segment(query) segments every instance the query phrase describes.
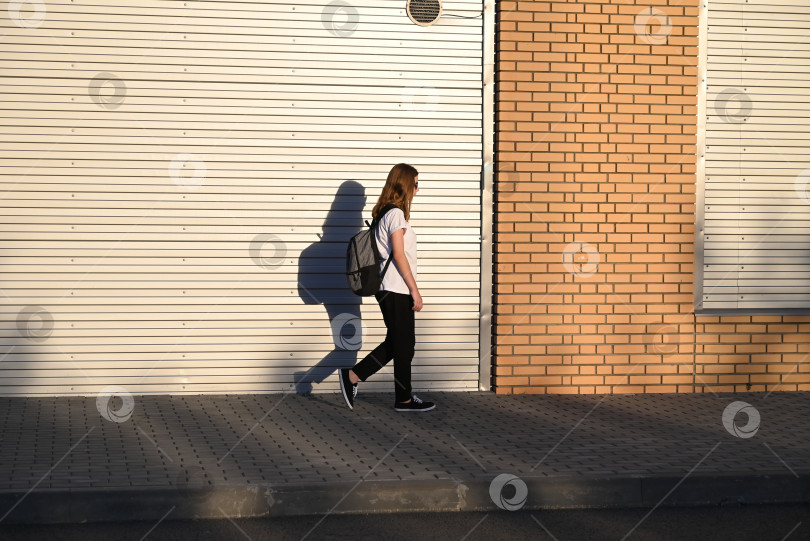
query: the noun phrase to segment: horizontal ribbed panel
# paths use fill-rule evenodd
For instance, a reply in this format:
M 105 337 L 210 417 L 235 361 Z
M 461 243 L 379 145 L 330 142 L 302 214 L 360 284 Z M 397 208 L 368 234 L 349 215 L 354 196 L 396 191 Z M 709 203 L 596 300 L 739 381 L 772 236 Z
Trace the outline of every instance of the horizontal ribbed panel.
M 808 188 L 810 157 L 810 44 L 805 42 L 810 27 L 810 6 L 800 1 L 780 1 L 775 5 L 761 0 L 750 2 L 711 0 L 708 9 L 706 153 L 705 158 L 703 254 L 703 285 L 701 305 L 704 310 L 779 310 L 810 308 L 810 256 L 807 239 L 810 234 L 810 192 Z
M 426 306 L 418 315 L 414 389 L 458 390 L 478 388 L 482 139 L 482 19 L 446 17 L 427 29 L 411 23 L 400 0 L 333 2 L 186 2 L 165 0 L 76 2 L 48 1 L 40 22 L 32 10 L 0 18 L 0 116 L 0 189 L 3 193 L 0 226 L 0 287 L 5 296 L 0 329 L 0 395 L 94 394 L 113 384 L 134 393 L 222 393 L 338 390 L 335 368 L 351 365 L 385 338 L 385 329 L 375 299 L 355 297 L 347 287 L 344 258 L 347 240 L 363 226 L 393 164 L 408 161 L 420 170 L 420 189 L 410 216 L 419 241 L 419 284 Z M 444 2 L 445 11 L 474 18 L 484 9 L 480 1 Z M 391 366 L 364 385 L 364 390 L 393 390 Z

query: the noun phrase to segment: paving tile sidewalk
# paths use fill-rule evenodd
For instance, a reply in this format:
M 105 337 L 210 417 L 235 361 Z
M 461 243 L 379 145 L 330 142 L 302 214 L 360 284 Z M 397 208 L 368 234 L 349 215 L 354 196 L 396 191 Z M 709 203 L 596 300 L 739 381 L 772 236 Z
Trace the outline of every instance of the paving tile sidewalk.
M 810 392 L 670 395 L 543 395 L 499 396 L 492 393 L 425 393 L 425 398 L 438 402 L 437 410 L 425 413 L 398 413 L 392 410 L 392 394 L 360 392 L 354 411 L 349 411 L 338 394 L 297 395 L 135 396 L 131 418 L 119 423 L 101 416 L 95 397 L 0 398 L 0 522 L 15 523 L 182 518 L 434 510 L 483 510 L 523 506 L 530 509 L 562 507 L 656 507 L 660 505 L 710 505 L 810 501 Z M 760 418 L 756 433 L 733 435 L 723 423 L 723 412 L 735 401 L 745 401 Z M 741 412 L 729 429 L 746 424 L 747 416 Z M 525 503 L 516 491 L 526 486 Z

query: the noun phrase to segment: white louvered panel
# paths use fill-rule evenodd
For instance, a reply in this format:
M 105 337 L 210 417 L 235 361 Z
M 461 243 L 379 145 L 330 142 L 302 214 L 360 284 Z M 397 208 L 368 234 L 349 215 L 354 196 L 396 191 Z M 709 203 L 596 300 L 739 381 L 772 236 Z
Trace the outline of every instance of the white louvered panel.
M 810 93 L 810 44 L 805 42 L 810 26 L 810 5 L 803 1 L 751 2 L 711 0 L 708 5 L 706 121 L 705 156 L 702 309 L 759 310 L 810 309 L 810 192 L 808 188 L 810 161 Z
M 778 0 L 778 2 L 773 2 L 773 0 L 750 0 L 744 3 L 747 6 L 755 7 L 758 13 L 784 12 L 791 15 L 795 13 L 801 13 L 803 8 L 807 7 L 806 0 Z M 742 3 L 738 0 L 712 0 L 711 7 L 715 12 L 720 13 L 725 10 L 738 11 Z
M 301 378 L 308 373 L 313 391 L 337 391 L 336 367 L 350 365 L 384 339 L 385 329 L 375 299 L 355 297 L 347 288 L 344 273 L 345 243 L 368 218 L 391 165 L 408 161 L 420 170 L 420 189 L 410 217 L 419 239 L 419 280 L 426 307 L 417 316 L 417 341 L 413 372 L 415 389 L 477 390 L 479 375 L 479 306 L 481 275 L 482 41 L 482 0 L 445 2 L 445 11 L 472 18 L 447 17 L 427 29 L 411 23 L 400 0 L 351 0 L 357 19 L 342 12 L 331 26 L 324 10 L 330 2 L 185 2 L 168 0 L 76 2 L 52 0 L 40 26 L 19 26 L 9 17 L 0 18 L 0 114 L 0 187 L 3 211 L 0 221 L 0 288 L 4 291 L 0 395 L 92 395 L 111 384 L 138 393 L 236 393 L 308 390 Z M 330 320 L 346 313 L 362 320 L 362 349 L 337 349 Z M 392 367 L 386 367 L 364 390 L 393 390 Z M 106 82 L 92 90 L 94 78 L 105 73 Z

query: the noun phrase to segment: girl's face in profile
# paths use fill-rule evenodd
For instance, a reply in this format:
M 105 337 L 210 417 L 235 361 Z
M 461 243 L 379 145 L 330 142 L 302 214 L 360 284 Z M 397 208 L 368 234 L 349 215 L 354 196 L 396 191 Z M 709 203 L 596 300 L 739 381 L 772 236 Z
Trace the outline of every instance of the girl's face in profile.
M 414 178 L 415 185 L 414 196 L 417 192 L 418 193 L 419 188 L 418 185 L 418 176 L 417 176 L 415 177 Z

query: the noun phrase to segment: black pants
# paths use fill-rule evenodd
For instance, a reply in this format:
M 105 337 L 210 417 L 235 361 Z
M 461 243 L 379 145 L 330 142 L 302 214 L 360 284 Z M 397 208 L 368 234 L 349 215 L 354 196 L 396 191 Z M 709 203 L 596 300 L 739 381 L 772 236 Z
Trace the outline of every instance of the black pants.
M 413 298 L 409 295 L 387 291 L 380 291 L 375 296 L 379 304 L 387 330 L 385 341 L 354 366 L 353 370 L 360 380 L 364 381 L 383 367 L 393 358 L 394 362 L 395 396 L 396 402 L 403 402 L 411 399 L 411 365 L 414 354 L 415 340 L 415 313 L 412 309 L 413 305 Z

